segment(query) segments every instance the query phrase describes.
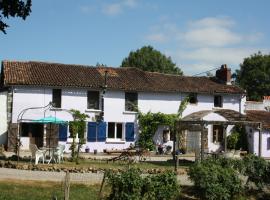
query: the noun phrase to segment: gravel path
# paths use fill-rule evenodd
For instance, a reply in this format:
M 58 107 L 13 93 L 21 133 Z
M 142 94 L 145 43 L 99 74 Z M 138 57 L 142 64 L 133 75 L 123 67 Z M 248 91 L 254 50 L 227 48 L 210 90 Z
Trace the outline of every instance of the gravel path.
M 38 171 L 22 170 L 6 168 L 0 168 L 0 180 L 4 180 L 8 179 L 11 180 L 23 180 L 44 181 L 51 181 L 60 182 L 64 180 L 65 174 L 64 172 L 50 172 Z M 93 185 L 94 184 L 101 184 L 103 177 L 103 173 L 70 173 L 71 182 L 76 183 L 81 183 Z M 192 185 L 192 182 L 189 180 L 187 175 L 178 175 L 177 178 L 179 182 L 180 180 L 181 185 Z

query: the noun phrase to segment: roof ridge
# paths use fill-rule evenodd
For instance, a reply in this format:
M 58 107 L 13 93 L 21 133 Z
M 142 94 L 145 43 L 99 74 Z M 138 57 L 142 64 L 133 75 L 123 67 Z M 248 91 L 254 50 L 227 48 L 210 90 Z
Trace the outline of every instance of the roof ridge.
M 166 74 L 158 72 L 150 72 L 134 67 L 116 67 L 94 66 L 74 64 L 66 64 L 53 62 L 35 61 L 3 61 L 4 72 L 5 74 L 6 85 L 41 85 L 77 87 L 94 87 L 95 85 L 103 83 L 103 73 L 106 69 L 115 73 L 115 76 L 110 77 L 108 84 L 111 89 L 118 89 L 122 90 L 162 92 L 186 92 L 209 93 L 213 93 L 213 91 L 221 93 L 236 93 L 242 94 L 243 90 L 238 87 L 233 87 L 217 83 L 206 77 L 196 77 L 184 76 L 176 74 Z

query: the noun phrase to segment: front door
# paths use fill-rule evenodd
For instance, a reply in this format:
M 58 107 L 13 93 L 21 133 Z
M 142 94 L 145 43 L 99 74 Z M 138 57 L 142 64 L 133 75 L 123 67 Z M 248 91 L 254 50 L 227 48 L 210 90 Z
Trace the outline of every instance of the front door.
M 51 148 L 57 147 L 58 146 L 59 136 L 59 125 L 50 123 L 46 125 L 46 147 Z
M 32 144 L 36 144 L 38 148 L 41 147 L 43 147 L 43 140 L 44 132 L 44 128 L 43 124 L 39 123 L 25 123 L 24 125 L 26 130 L 26 126 L 28 130 L 27 130 L 31 145 Z
M 187 133 L 186 142 L 187 148 L 187 152 L 192 153 L 196 152 L 197 151 L 195 150 L 200 148 L 200 132 L 196 131 L 188 131 Z

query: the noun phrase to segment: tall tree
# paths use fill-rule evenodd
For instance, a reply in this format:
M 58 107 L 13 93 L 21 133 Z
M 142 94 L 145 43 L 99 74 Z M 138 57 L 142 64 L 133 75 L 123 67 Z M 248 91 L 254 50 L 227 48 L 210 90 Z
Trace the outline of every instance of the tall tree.
M 30 14 L 31 10 L 31 4 L 32 6 L 31 0 L 25 0 L 27 1 L 19 0 L 0 0 L 0 31 L 1 31 L 6 34 L 6 28 L 9 27 L 9 26 L 1 20 L 4 18 L 15 17 L 21 17 L 24 21 L 29 14 Z
M 167 57 L 159 51 L 154 49 L 152 46 L 143 46 L 142 48 L 135 51 L 135 52 L 131 51 L 128 57 L 124 58 L 122 62 L 121 67 L 134 67 L 142 69 L 144 71 L 159 72 L 163 73 L 176 74 L 182 75 L 183 73 L 180 68 L 177 67 L 175 63 L 173 63 L 170 57 Z
M 261 100 L 263 96 L 269 96 L 270 94 L 270 55 L 264 55 L 260 52 L 257 53 L 247 58 L 246 57 L 241 65 L 240 63 L 240 70 L 236 70 L 236 82 L 243 88 L 247 91 L 247 94 L 248 100 Z

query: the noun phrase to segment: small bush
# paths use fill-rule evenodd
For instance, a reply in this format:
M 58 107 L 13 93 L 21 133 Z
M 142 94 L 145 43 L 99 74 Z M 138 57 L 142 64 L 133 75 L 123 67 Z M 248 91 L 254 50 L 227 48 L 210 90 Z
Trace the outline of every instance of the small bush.
M 196 188 L 200 196 L 204 199 L 214 200 L 218 199 L 223 200 L 228 200 L 232 199 L 237 196 L 242 192 L 242 183 L 238 175 L 237 171 L 230 167 L 222 166 L 220 160 L 215 161 L 211 159 L 208 159 L 200 163 L 197 163 L 190 167 L 189 173 L 188 173 Z M 230 163 L 226 163 L 224 164 L 230 165 Z
M 253 182 L 260 190 L 265 184 L 269 184 L 270 182 L 269 177 L 270 179 L 270 164 L 265 160 L 264 159 L 254 155 L 249 155 L 245 157 L 244 156 L 243 163 L 245 167 L 244 172 L 243 174 L 248 177 L 248 180 L 247 185 L 250 181 Z
M 176 176 L 174 172 L 167 171 L 167 172 L 160 174 L 155 175 L 151 175 L 145 178 L 144 179 L 144 186 L 142 191 L 143 195 L 143 199 L 152 200 L 165 200 L 176 199 L 176 198 L 179 194 L 180 187 L 177 183 L 177 181 Z
M 231 135 L 230 134 L 227 138 L 227 145 L 228 149 L 236 149 L 237 145 L 239 142 L 240 138 L 240 134 L 237 132 L 232 132 Z
M 175 199 L 179 195 L 179 191 L 180 187 L 177 183 L 177 181 L 175 173 L 168 171 L 162 174 L 154 175 L 150 175 L 143 177 L 141 174 L 140 170 L 131 168 L 132 169 L 127 170 L 123 172 L 119 173 L 108 172 L 108 176 L 107 176 L 109 184 L 111 187 L 111 192 L 108 199 L 113 200 L 142 200 L 140 199 L 147 200 L 166 200 Z
M 121 173 L 117 173 L 110 171 L 108 173 L 108 178 L 109 184 L 111 187 L 111 193 L 108 199 L 113 200 L 139 200 L 141 196 L 141 189 L 143 185 L 143 180 L 140 175 L 141 173 L 138 169 L 134 169 L 132 168 L 128 170 Z

